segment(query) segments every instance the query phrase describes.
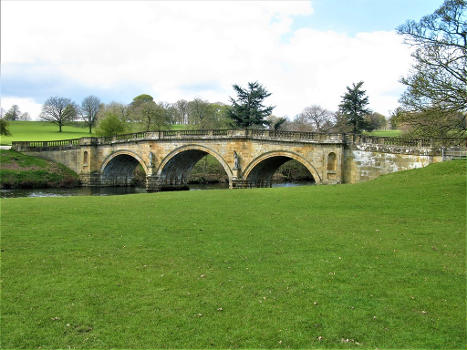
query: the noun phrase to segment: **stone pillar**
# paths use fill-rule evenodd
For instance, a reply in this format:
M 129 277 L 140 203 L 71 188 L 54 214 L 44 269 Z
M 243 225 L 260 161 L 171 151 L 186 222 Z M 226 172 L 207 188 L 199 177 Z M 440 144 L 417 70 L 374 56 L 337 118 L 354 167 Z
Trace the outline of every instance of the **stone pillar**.
M 159 176 L 150 174 L 146 178 L 146 188 L 147 192 L 157 192 L 161 190 L 161 185 L 160 181 Z
M 240 169 L 236 168 L 234 168 L 232 172 L 232 178 L 233 180 L 237 180 L 241 179 L 241 173 Z
M 96 172 L 92 172 L 94 173 L 83 173 L 79 175 L 81 183 L 83 187 L 89 187 L 100 186 L 102 185 L 101 180 L 101 174 Z
M 235 178 L 237 179 L 232 179 L 232 183 L 230 185 L 230 189 L 238 189 L 247 188 L 248 186 L 247 182 L 246 180 Z

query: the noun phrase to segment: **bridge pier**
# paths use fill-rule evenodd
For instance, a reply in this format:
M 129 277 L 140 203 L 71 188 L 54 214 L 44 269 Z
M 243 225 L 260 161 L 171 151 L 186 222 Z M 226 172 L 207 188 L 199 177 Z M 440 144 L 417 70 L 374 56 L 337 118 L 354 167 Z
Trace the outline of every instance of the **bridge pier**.
M 148 192 L 171 191 L 188 190 L 189 186 L 185 182 L 181 181 L 176 181 L 170 182 L 163 180 L 160 176 L 156 175 L 148 175 L 146 178 L 146 191 Z
M 236 189 L 257 188 L 271 188 L 272 186 L 272 182 L 271 180 L 251 181 L 240 179 L 233 179 L 231 184 L 229 188 L 232 189 Z
M 102 185 L 101 178 L 101 174 L 99 173 L 83 173 L 79 175 L 80 180 L 83 187 L 93 187 L 100 186 Z
M 146 178 L 146 191 L 149 192 L 157 192 L 161 190 L 160 179 L 159 181 L 159 176 L 155 175 L 148 175 Z

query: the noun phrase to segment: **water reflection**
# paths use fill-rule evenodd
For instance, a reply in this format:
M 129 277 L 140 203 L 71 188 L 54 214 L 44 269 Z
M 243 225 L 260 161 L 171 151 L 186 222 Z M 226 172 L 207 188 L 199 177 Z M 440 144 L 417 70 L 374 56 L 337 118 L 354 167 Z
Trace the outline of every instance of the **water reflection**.
M 0 189 L 0 198 L 36 197 L 54 197 L 77 196 L 97 196 L 120 195 L 142 193 L 146 193 L 145 188 L 139 187 L 79 187 L 75 188 L 56 188 L 34 189 Z M 228 189 L 228 184 L 224 183 L 220 183 L 216 184 L 190 184 L 190 190 L 201 190 L 224 189 Z M 311 182 L 297 182 L 295 183 L 281 183 L 273 184 L 272 187 L 291 187 L 309 185 L 315 184 Z

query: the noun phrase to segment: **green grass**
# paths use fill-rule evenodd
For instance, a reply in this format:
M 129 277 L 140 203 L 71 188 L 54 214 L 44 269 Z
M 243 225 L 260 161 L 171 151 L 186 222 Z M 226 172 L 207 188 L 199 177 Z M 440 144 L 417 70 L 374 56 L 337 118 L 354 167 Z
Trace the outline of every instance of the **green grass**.
M 84 137 L 95 136 L 88 133 L 88 129 L 85 127 L 66 125 L 62 128 L 62 133 L 58 132 L 58 126 L 49 122 L 31 121 L 10 121 L 9 126 L 10 136 L 6 136 L 2 135 L 0 138 L 0 145 L 11 145 L 12 141 L 43 141 L 78 138 Z
M 402 131 L 400 130 L 375 130 L 367 133 L 369 134 L 367 135 L 382 137 L 398 137 L 402 135 Z
M 55 187 L 62 187 L 77 186 L 79 183 L 78 175 L 63 165 L 55 162 L 36 157 L 25 155 L 21 153 L 10 150 L 0 150 L 0 188 L 32 188 Z
M 370 348 L 466 349 L 466 163 L 461 160 L 430 165 L 426 168 L 387 175 L 363 184 L 246 190 L 177 192 L 103 197 L 87 197 L 2 199 L 1 204 L 2 224 L 2 347 L 7 348 Z

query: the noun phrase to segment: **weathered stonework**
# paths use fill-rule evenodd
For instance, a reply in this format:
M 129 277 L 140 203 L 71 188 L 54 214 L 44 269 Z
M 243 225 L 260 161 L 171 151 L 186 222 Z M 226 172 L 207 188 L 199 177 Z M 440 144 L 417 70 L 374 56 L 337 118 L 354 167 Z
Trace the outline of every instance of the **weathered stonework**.
M 230 188 L 237 188 L 270 186 L 271 177 L 278 167 L 290 159 L 294 159 L 304 165 L 309 171 L 317 184 L 355 183 L 372 179 L 382 174 L 425 166 L 432 162 L 441 161 L 441 149 L 426 144 L 392 145 L 376 143 L 374 139 L 358 137 L 354 135 L 305 133 L 297 132 L 279 132 L 259 130 L 225 130 L 191 131 L 171 131 L 149 132 L 118 136 L 113 138 L 83 138 L 79 140 L 41 142 L 15 142 L 13 146 L 18 151 L 60 162 L 79 174 L 84 186 L 123 185 L 131 183 L 135 169 L 140 163 L 147 176 L 147 190 L 153 191 L 186 187 L 187 181 L 192 168 L 204 155 L 209 154 L 216 158 L 223 167 L 229 180 Z

